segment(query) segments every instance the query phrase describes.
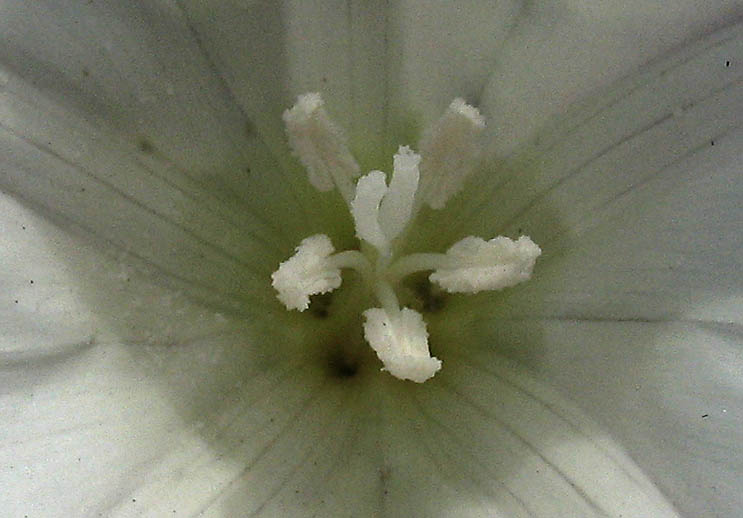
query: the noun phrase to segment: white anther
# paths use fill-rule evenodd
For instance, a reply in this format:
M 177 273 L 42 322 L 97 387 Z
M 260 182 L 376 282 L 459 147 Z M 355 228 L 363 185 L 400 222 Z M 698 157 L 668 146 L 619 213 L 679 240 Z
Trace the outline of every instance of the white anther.
M 541 254 L 541 250 L 528 236 L 521 236 L 516 242 L 506 237 L 500 236 L 488 241 L 478 237 L 468 236 L 451 246 L 446 254 L 451 264 L 436 270 L 429 276 L 429 280 L 438 284 L 447 291 L 473 293 L 485 290 L 497 290 L 513 286 L 529 279 L 537 257 Z
M 433 377 L 441 367 L 441 361 L 430 355 L 427 339 L 428 334 L 421 314 L 409 308 L 405 308 L 390 315 L 385 310 L 378 308 L 373 308 L 365 311 L 364 335 L 366 339 L 374 350 L 388 372 L 399 379 L 421 383 Z
M 330 238 L 324 234 L 317 234 L 304 239 L 296 249 L 296 253 L 289 259 L 281 263 L 278 269 L 272 275 L 272 285 L 278 292 L 278 299 L 289 309 L 304 311 L 309 307 L 309 295 L 325 293 L 329 292 L 339 287 L 342 281 L 339 268 L 328 257 L 335 251 Z
M 343 133 L 330 119 L 324 108 L 324 103 L 319 93 L 308 93 L 298 97 L 297 103 L 291 108 L 285 111 L 283 115 L 290 146 L 308 173 L 310 183 L 320 191 L 331 191 L 335 185 L 348 203 L 353 196 L 353 179 L 359 175 L 360 169 L 347 147 L 346 139 Z
M 458 98 L 453 101 L 440 119 L 426 134 L 420 143 L 421 163 L 421 201 L 436 209 L 442 209 L 447 201 L 461 190 L 467 178 L 473 171 L 479 157 L 480 147 L 478 138 L 485 126 L 484 119 L 476 108 L 466 104 L 464 100 Z

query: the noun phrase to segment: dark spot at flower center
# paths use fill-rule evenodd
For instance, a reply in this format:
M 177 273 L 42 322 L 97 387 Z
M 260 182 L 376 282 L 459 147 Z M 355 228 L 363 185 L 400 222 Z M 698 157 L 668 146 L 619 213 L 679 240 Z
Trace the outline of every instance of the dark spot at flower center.
M 141 137 L 138 141 L 137 145 L 139 150 L 143 153 L 148 154 L 152 154 L 155 149 L 153 144 L 147 138 Z
M 310 306 L 309 308 L 310 314 L 320 319 L 325 319 L 329 316 L 329 312 L 332 301 L 332 293 L 326 293 L 311 296 L 310 301 Z
M 256 130 L 254 125 L 252 121 L 248 120 L 245 122 L 244 129 L 246 137 L 250 138 L 254 138 L 256 134 Z
M 327 359 L 327 363 L 328 371 L 331 377 L 339 379 L 347 379 L 355 376 L 359 371 L 359 363 L 357 359 L 353 358 L 341 351 L 335 351 L 330 354 Z
M 443 309 L 446 303 L 447 294 L 437 286 L 432 284 L 425 275 L 417 278 L 412 286 L 417 304 L 416 304 L 421 311 L 431 313 L 437 312 Z

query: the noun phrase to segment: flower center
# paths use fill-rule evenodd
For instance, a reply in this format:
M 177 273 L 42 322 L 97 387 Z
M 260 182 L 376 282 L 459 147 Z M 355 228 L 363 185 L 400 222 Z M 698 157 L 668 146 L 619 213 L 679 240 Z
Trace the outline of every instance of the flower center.
M 389 180 L 383 171 L 372 171 L 359 178 L 360 168 L 347 147 L 343 132 L 329 119 L 319 93 L 301 95 L 295 106 L 283 113 L 290 146 L 307 171 L 310 183 L 320 191 L 338 190 L 350 210 L 362 249 L 336 252 L 330 238 L 323 233 L 307 237 L 297 247 L 293 256 L 279 265 L 271 277 L 279 299 L 290 310 L 304 311 L 310 306 L 310 296 L 330 292 L 341 287 L 341 269 L 355 269 L 381 306 L 365 310 L 364 336 L 383 364 L 383 369 L 398 378 L 421 383 L 432 377 L 442 366 L 441 360 L 430 355 L 426 325 L 421 314 L 411 308 L 401 307 L 395 290 L 404 277 L 422 271 L 432 271 L 428 279 L 450 293 L 474 293 L 484 290 L 499 290 L 528 280 L 541 250 L 528 236 L 521 236 L 516 242 L 502 235 L 489 240 L 468 236 L 454 244 L 444 253 L 418 253 L 401 256 L 398 252 L 416 215 L 424 204 L 434 209 L 442 209 L 448 200 L 459 192 L 474 169 L 479 156 L 478 137 L 486 125 L 478 110 L 456 98 L 441 118 L 426 134 L 420 144 L 420 154 L 403 145 L 394 156 L 392 174 Z

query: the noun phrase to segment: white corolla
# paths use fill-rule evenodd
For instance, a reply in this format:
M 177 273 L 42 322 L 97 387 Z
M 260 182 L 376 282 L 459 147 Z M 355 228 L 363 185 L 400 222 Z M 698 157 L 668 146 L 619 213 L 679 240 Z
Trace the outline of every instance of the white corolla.
M 740 1 L 375 1 L 116 1 L 0 0 L 0 315 L 0 515 L 11 517 L 521 517 L 738 517 L 743 506 L 743 279 L 741 223 L 743 219 L 743 31 Z

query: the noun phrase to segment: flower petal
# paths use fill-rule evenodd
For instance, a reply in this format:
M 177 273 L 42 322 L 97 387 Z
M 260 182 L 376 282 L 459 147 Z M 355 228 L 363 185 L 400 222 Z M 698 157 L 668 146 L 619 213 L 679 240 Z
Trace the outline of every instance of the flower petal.
M 704 38 L 681 53 L 614 87 L 609 93 L 586 103 L 544 135 L 546 139 L 505 164 L 501 181 L 493 178 L 496 189 L 485 194 L 483 199 L 508 191 L 501 204 L 475 204 L 481 211 L 472 222 L 498 221 L 501 233 L 528 232 L 544 250 L 538 275 L 509 299 L 509 307 L 517 314 L 623 319 L 662 319 L 697 313 L 700 317 L 739 321 L 736 300 L 743 286 L 738 252 L 743 246 L 737 223 L 740 219 L 743 187 L 739 173 L 741 138 L 740 115 L 743 111 L 743 71 L 729 59 L 743 51 L 743 26 L 738 25 Z
M 177 439 L 180 421 L 170 406 L 156 395 L 159 389 L 153 379 L 145 377 L 125 348 L 106 343 L 86 347 L 49 358 L 13 360 L 3 353 L 0 375 L 4 390 L 0 402 L 4 418 L 0 443 L 0 477 L 4 490 L 0 498 L 5 513 L 11 516 L 37 515 L 53 517 L 95 515 L 106 510 L 115 502 L 125 500 L 130 487 L 153 460 Z
M 491 340 L 500 351 L 529 365 L 541 376 L 553 381 L 612 432 L 685 515 L 734 515 L 741 506 L 739 487 L 743 476 L 739 413 L 742 404 L 739 349 L 743 283 L 740 252 L 743 247 L 740 230 L 743 184 L 740 176 L 743 100 L 742 71 L 734 62 L 743 49 L 743 27 L 736 25 L 713 34 L 588 100 L 544 131 L 539 141 L 504 162 L 503 177 L 492 179 L 504 203 L 479 206 L 478 220 L 502 221 L 499 230 L 516 234 L 521 228 L 537 240 L 545 253 L 533 280 L 503 297 L 473 299 L 487 317 L 472 340 Z M 468 303 L 452 301 L 450 318 L 473 314 Z M 704 415 L 722 418 L 709 426 Z
M 279 164 L 255 132 L 255 125 L 237 105 L 191 30 L 187 18 L 173 6 L 155 2 L 127 4 L 93 2 L 80 5 L 65 5 L 52 1 L 30 3 L 13 1 L 0 6 L 0 28 L 4 36 L 0 52 L 3 64 L 2 119 L 7 126 L 77 163 L 105 143 L 118 145 L 120 139 L 139 151 L 137 159 L 146 159 L 157 174 L 185 189 L 193 189 L 195 184 L 231 201 L 250 199 L 254 218 L 259 207 L 266 213 L 261 198 L 270 198 L 276 205 L 287 196 L 273 186 Z M 73 122 L 60 129 L 60 115 L 67 119 L 81 119 L 101 132 L 95 142 L 90 142 L 87 134 Z M 34 118 L 44 120 L 49 115 L 49 127 L 34 125 Z M 110 166 L 102 156 L 98 162 Z
M 93 3 L 73 9 L 20 2 L 0 8 L 4 38 L 0 102 L 0 142 L 3 148 L 1 188 L 51 216 L 61 227 L 85 232 L 100 244 L 119 248 L 114 255 L 152 267 L 167 281 L 199 297 L 241 311 L 249 291 L 270 299 L 265 280 L 271 269 L 307 231 L 305 207 L 312 203 L 275 180 L 280 168 L 258 136 L 245 134 L 246 118 L 229 99 L 181 16 L 164 16 L 159 5 L 100 7 Z M 167 44 L 158 43 L 166 34 Z
M 317 398 L 317 385 L 287 383 L 287 375 L 303 371 L 281 359 L 284 370 L 270 367 L 277 359 L 248 332 L 204 327 L 202 336 L 174 347 L 117 344 L 103 341 L 65 355 L 39 359 L 2 356 L 0 376 L 4 389 L 0 399 L 4 420 L 0 441 L 0 480 L 4 489 L 0 497 L 4 512 L 11 515 L 72 516 L 195 515 L 219 495 L 219 483 L 229 484 L 230 477 L 244 469 L 243 460 L 272 447 L 287 419 L 303 414 L 304 404 Z M 268 477 L 258 480 L 251 500 L 257 507 L 277 479 Z M 312 422 L 325 423 L 324 406 L 337 402 L 328 396 L 311 416 Z M 290 421 L 300 432 L 309 433 L 304 420 Z M 284 457 L 270 466 L 278 468 L 289 459 Z M 223 429 L 238 417 L 238 427 Z M 168 491 L 159 485 L 166 481 Z M 259 335 L 268 336 L 266 328 Z
M 121 260 L 108 247 L 100 248 L 87 240 L 64 232 L 43 217 L 7 196 L 0 194 L 0 258 L 4 266 L 0 279 L 4 288 L 4 298 L 0 304 L 1 315 L 5 323 L 0 339 L 1 351 L 28 360 L 40 355 L 53 357 L 57 352 L 84 350 L 99 341 L 127 340 L 139 343 L 169 344 L 199 336 L 204 329 L 224 321 L 225 317 L 215 309 L 194 301 L 192 296 L 180 290 L 168 288 L 168 282 L 159 283 L 158 272 Z M 263 315 L 271 313 L 263 309 Z
M 521 11 L 525 9 L 522 2 L 515 1 L 493 2 L 482 0 L 455 3 L 432 0 L 417 1 L 406 0 L 395 3 L 390 16 L 390 67 L 393 71 L 390 81 L 390 130 L 400 143 L 415 143 L 409 141 L 411 130 L 418 131 L 433 125 L 454 97 L 462 97 L 467 101 L 477 105 L 493 68 L 498 50 L 519 18 Z
M 138 309 L 157 323 L 175 322 L 172 330 L 161 329 L 155 344 L 123 345 L 107 341 L 112 325 L 97 318 L 67 339 L 84 338 L 79 347 L 53 347 L 53 331 L 22 343 L 2 350 L 0 409 L 5 417 L 0 443 L 0 503 L 10 513 L 49 516 L 166 514 L 218 516 L 305 516 L 308 512 L 330 517 L 352 507 L 363 517 L 386 511 L 406 515 L 445 516 L 520 515 L 553 516 L 566 509 L 574 516 L 594 516 L 596 508 L 627 511 L 644 507 L 664 516 L 669 511 L 650 484 L 602 434 L 550 392 L 531 381 L 515 367 L 469 347 L 457 353 L 468 327 L 440 325 L 431 335 L 450 345 L 443 351 L 448 367 L 420 391 L 408 391 L 410 385 L 379 375 L 377 361 L 362 363 L 356 377 L 329 376 L 323 354 L 339 337 L 291 326 L 281 311 L 267 321 L 255 319 L 239 327 L 189 306 L 150 298 Z M 103 270 L 96 286 L 126 309 L 131 303 L 127 293 L 104 288 L 110 266 L 91 253 L 81 266 L 92 275 L 96 264 Z M 33 304 L 28 316 L 55 323 L 48 311 L 59 311 L 66 291 L 50 282 L 53 303 Z M 22 220 L 28 232 L 45 223 L 22 212 Z M 124 323 L 147 327 L 148 321 L 118 312 Z M 57 321 L 78 313 L 70 304 Z M 52 264 L 48 271 L 59 276 L 65 271 Z M 44 276 L 33 287 L 45 288 Z M 614 500 L 620 486 L 624 500 Z M 590 476 L 601 473 L 599 486 Z
M 490 128 L 497 137 L 492 141 L 501 154 L 532 136 L 551 116 L 562 113 L 567 106 L 599 88 L 619 79 L 655 57 L 674 48 L 691 37 L 727 23 L 741 14 L 740 3 L 734 0 L 708 1 L 702 6 L 694 0 L 678 0 L 671 5 L 634 0 L 618 3 L 584 3 L 571 0 L 560 0 L 529 5 L 496 56 L 497 65 L 483 94 L 481 108 L 492 123 Z
M 0 304 L 0 317 L 4 323 L 0 338 L 3 352 L 17 352 L 26 355 L 44 351 L 45 344 L 50 343 L 61 346 L 62 350 L 76 343 L 82 348 L 92 340 L 96 332 L 96 322 L 85 305 L 74 285 L 74 273 L 69 266 L 62 265 L 56 256 L 62 247 L 71 243 L 60 243 L 59 236 L 53 246 L 48 240 L 49 224 L 4 195 L 0 195 L 0 257 L 3 267 L 0 271 L 0 282 L 3 287 L 3 298 Z M 86 262 L 83 253 L 83 268 L 92 268 L 95 272 L 95 261 Z M 116 274 L 115 266 L 111 273 Z
M 0 434 L 0 507 L 9 515 L 77 516 L 107 514 L 110 507 L 125 500 L 131 510 L 130 491 L 158 457 L 189 433 L 200 412 L 198 401 L 225 380 L 217 375 L 228 371 L 224 364 L 216 368 L 221 337 L 231 337 L 238 350 L 245 350 L 244 340 L 250 340 L 250 333 L 243 331 L 235 341 L 224 317 L 186 300 L 181 294 L 149 285 L 150 280 L 63 232 L 4 195 L 0 199 L 1 222 L 0 245 L 4 298 L 0 303 L 0 315 L 5 323 L 0 339 L 0 412 L 4 416 Z M 190 366 L 199 368 L 184 376 L 183 371 Z
M 343 382 L 325 379 L 306 361 L 264 365 L 261 373 L 250 369 L 246 354 L 214 344 L 218 352 L 210 369 L 221 370 L 231 361 L 228 378 L 244 380 L 237 386 L 222 381 L 199 396 L 199 406 L 185 401 L 189 392 L 175 398 L 172 392 L 185 388 L 183 384 L 166 389 L 149 383 L 141 372 L 133 378 L 150 393 L 149 404 L 158 407 L 166 398 L 191 411 L 175 416 L 160 409 L 156 422 L 142 413 L 147 408 L 132 386 L 111 375 L 112 380 L 129 392 L 128 413 L 106 426 L 109 414 L 99 412 L 104 430 L 99 436 L 95 428 L 87 433 L 92 450 L 67 449 L 72 455 L 93 456 L 93 447 L 105 445 L 95 458 L 125 467 L 119 474 L 103 470 L 109 483 L 119 478 L 119 484 L 103 492 L 102 501 L 68 488 L 89 509 L 113 516 L 129 516 L 136 513 L 214 516 L 334 516 L 351 509 L 363 516 L 385 513 L 404 516 L 522 517 L 650 515 L 656 517 L 675 517 L 673 509 L 624 453 L 601 430 L 570 405 L 511 364 L 480 350 L 471 358 L 451 355 L 453 364 L 419 390 L 411 384 L 379 377 L 375 367 L 365 373 L 371 376 Z M 149 441 L 133 459 L 120 458 L 117 437 L 133 448 L 140 439 Z M 100 384 L 82 392 L 90 407 L 109 385 Z M 60 486 L 42 486 L 55 478 L 39 476 L 33 489 L 40 495 L 50 493 Z M 19 457 L 37 470 L 50 460 L 30 457 Z M 70 459 L 48 448 L 59 467 Z M 194 375 L 185 358 L 199 349 L 190 348 L 179 363 Z M 52 398 L 60 410 L 66 410 L 65 395 Z M 75 513 L 79 508 L 64 500 L 62 510 Z M 36 509 L 43 509 L 48 500 L 39 499 Z M 70 416 L 60 419 L 66 424 L 78 421 Z M 114 454 L 102 460 L 100 452 Z M 99 366 L 88 377 L 98 376 Z M 179 379 L 173 372 L 169 383 Z
M 351 3 L 338 0 L 293 0 L 280 3 L 264 0 L 247 4 L 235 1 L 205 3 L 200 1 L 188 0 L 178 3 L 183 7 L 192 29 L 222 77 L 269 146 L 277 155 L 286 154 L 280 113 L 292 104 L 297 95 L 310 91 L 321 91 L 330 115 L 346 132 L 352 152 L 359 162 L 363 172 L 378 166 L 385 155 L 382 149 L 386 120 L 387 66 L 387 5 L 382 1 Z
M 555 385 L 599 422 L 628 452 L 642 470 L 677 507 L 683 516 L 735 516 L 743 504 L 740 488 L 743 483 L 743 391 L 743 366 L 740 352 L 741 332 L 739 324 L 687 320 L 669 321 L 616 321 L 544 317 L 540 319 L 484 321 L 474 325 L 473 340 L 489 340 L 501 351 L 529 365 L 534 375 Z
M 384 508 L 394 515 L 443 517 L 452 516 L 556 517 L 635 516 L 677 517 L 672 507 L 608 435 L 553 391 L 528 376 L 520 367 L 493 354 L 488 342 L 466 352 L 452 342 L 444 353 L 446 366 L 438 376 L 421 387 L 389 389 L 385 395 L 384 470 L 381 474 Z M 456 340 L 463 330 L 444 323 L 438 331 L 441 340 Z

